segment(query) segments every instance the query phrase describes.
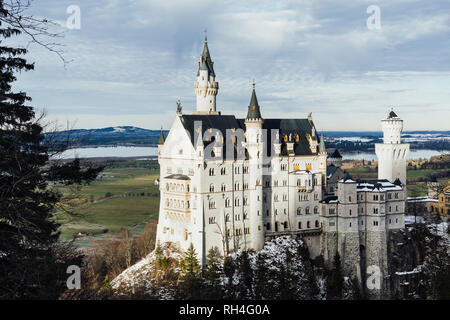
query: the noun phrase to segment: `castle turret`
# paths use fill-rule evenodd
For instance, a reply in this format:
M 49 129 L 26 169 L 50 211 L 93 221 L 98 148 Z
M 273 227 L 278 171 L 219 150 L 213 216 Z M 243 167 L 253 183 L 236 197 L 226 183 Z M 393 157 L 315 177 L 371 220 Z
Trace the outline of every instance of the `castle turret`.
M 197 110 L 194 114 L 219 114 L 216 110 L 216 97 L 218 90 L 218 82 L 215 81 L 215 73 L 213 67 L 213 62 L 211 59 L 207 42 L 207 37 L 205 36 L 204 48 L 199 63 L 199 68 L 197 74 L 197 80 L 194 86 L 195 93 L 197 97 Z
M 161 150 L 165 142 L 165 140 L 163 132 L 163 128 L 161 126 L 160 137 L 159 135 L 158 146 L 158 155 L 162 154 L 161 153 Z
M 264 226 L 262 202 L 263 195 L 262 184 L 257 181 L 262 181 L 263 171 L 263 139 L 262 130 L 263 120 L 261 116 L 260 109 L 256 95 L 255 89 L 255 85 L 253 82 L 253 89 L 246 119 L 245 119 L 247 147 L 249 159 L 250 185 L 255 186 L 253 190 L 250 191 L 250 229 L 251 247 L 256 250 L 262 249 L 264 242 Z
M 406 183 L 406 158 L 409 152 L 409 144 L 401 144 L 401 134 L 403 127 L 403 120 L 400 119 L 393 110 L 388 114 L 387 118 L 382 120 L 383 140 L 383 144 L 375 144 L 375 150 L 378 160 L 378 179 L 387 179 L 388 181 L 393 182 L 398 178 L 404 186 Z

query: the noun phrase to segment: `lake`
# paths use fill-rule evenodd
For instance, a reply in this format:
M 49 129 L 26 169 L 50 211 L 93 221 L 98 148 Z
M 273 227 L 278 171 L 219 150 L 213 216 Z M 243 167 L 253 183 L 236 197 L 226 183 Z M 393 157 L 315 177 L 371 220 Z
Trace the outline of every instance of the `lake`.
M 444 151 L 430 150 L 424 149 L 422 150 L 410 150 L 410 151 L 407 157 L 408 160 L 421 158 L 424 159 L 428 159 L 433 156 L 450 153 L 450 151 Z M 360 153 L 342 153 L 343 159 L 344 160 L 368 160 L 370 161 L 377 160 L 376 153 L 362 152 Z
M 63 159 L 68 159 L 77 157 L 80 158 L 110 157 L 136 157 L 157 156 L 157 147 L 147 147 L 125 146 L 113 146 L 109 147 L 103 146 L 105 147 L 98 147 L 76 148 L 67 150 L 56 158 Z
M 116 147 L 113 146 L 109 147 L 98 147 L 76 148 L 65 151 L 62 155 L 57 157 L 61 159 L 67 159 L 76 157 L 83 158 L 106 157 L 138 157 L 157 156 L 157 147 L 148 147 L 126 146 L 118 146 Z M 408 156 L 408 159 L 430 158 L 432 156 L 449 153 L 450 151 L 445 151 L 427 150 L 411 150 Z M 343 159 L 360 160 L 377 160 L 375 153 L 364 152 L 360 153 L 342 153 Z

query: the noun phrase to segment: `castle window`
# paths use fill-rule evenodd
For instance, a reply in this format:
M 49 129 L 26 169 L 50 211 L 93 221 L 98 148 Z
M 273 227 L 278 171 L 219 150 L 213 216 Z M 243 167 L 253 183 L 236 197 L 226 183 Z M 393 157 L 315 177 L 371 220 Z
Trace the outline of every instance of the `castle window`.
M 248 228 L 244 228 L 244 234 L 249 234 L 250 232 L 250 228 L 246 227 Z
M 236 197 L 235 200 L 235 206 L 240 206 L 240 202 L 238 197 Z
M 226 168 L 221 168 L 221 175 L 225 175 L 226 173 Z
M 316 192 L 314 195 L 314 200 L 318 200 L 318 195 Z
M 350 208 L 349 213 L 349 215 L 352 215 L 352 212 Z
M 209 176 L 214 176 L 214 168 L 210 168 L 209 171 Z
M 398 193 L 395 193 L 395 199 L 398 199 Z
M 306 207 L 305 212 L 305 214 L 310 214 L 310 210 L 309 207 Z
M 274 196 L 274 201 L 278 201 L 278 196 L 276 193 Z
M 214 192 L 214 186 L 212 183 L 210 186 L 210 192 Z
M 286 221 L 282 224 L 284 225 L 284 229 L 287 229 L 288 227 L 288 223 Z
M 301 212 L 301 208 L 299 208 L 301 207 L 297 208 L 297 215 L 301 215 L 302 213 Z
M 391 206 L 389 206 L 389 212 L 393 211 L 391 210 Z
M 398 218 L 396 218 L 396 223 L 398 223 Z
M 225 221 L 228 222 L 230 221 L 230 216 L 228 213 L 225 218 Z
M 374 201 L 378 201 L 378 195 L 373 195 L 373 199 Z
M 248 204 L 248 198 L 246 197 L 244 197 L 243 204 L 245 206 L 249 205 Z
M 318 214 L 318 208 L 316 205 L 314 208 L 314 214 Z
M 315 222 L 315 227 L 318 228 L 319 228 L 319 222 L 317 219 Z M 351 227 L 351 224 L 350 225 Z
M 225 201 L 225 207 L 230 207 L 230 200 L 228 197 Z
M 209 224 L 215 224 L 216 223 L 215 218 L 216 217 L 210 217 L 209 220 Z
M 226 185 L 224 184 L 221 185 L 221 190 L 222 192 L 226 191 Z
M 384 201 L 384 195 L 380 195 L 380 200 L 383 201 Z
M 395 212 L 398 212 L 398 206 L 396 206 L 396 208 Z
M 283 201 L 287 201 L 287 194 L 283 194 Z
M 284 212 L 284 214 L 287 214 L 287 211 L 285 207 Z
M 349 202 L 351 202 L 351 196 L 349 196 Z
M 297 179 L 297 186 L 300 187 L 301 185 L 301 179 Z
M 269 210 L 267 208 L 266 212 L 266 216 L 269 216 Z
M 307 227 L 309 230 L 310 226 L 310 221 L 307 221 Z
M 267 223 L 266 226 L 266 230 L 271 230 L 271 227 L 270 223 Z
M 265 180 L 266 187 L 270 187 L 270 182 L 268 179 L 266 182 Z
M 274 182 L 274 186 L 278 186 L 278 180 L 275 180 Z
M 298 229 L 301 229 L 302 227 L 302 222 L 298 222 Z
M 374 208 L 373 212 L 374 214 L 378 214 L 378 208 Z
M 330 208 L 329 211 L 330 216 L 331 215 L 335 214 L 335 208 Z
M 373 225 L 376 226 L 378 226 L 378 221 L 373 221 Z
M 349 227 L 353 226 L 352 225 L 351 221 L 349 224 Z

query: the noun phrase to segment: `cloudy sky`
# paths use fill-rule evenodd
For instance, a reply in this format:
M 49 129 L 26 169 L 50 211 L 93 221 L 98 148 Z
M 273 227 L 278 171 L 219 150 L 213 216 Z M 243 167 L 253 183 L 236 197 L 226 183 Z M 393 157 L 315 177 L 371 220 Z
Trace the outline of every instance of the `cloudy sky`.
M 30 46 L 28 58 L 36 63 L 35 71 L 21 74 L 15 88 L 25 90 L 33 99 L 33 105 L 46 112 L 48 119 L 64 125 L 69 121 L 72 127 L 83 128 L 129 125 L 152 129 L 168 128 L 174 119 L 177 99 L 181 99 L 184 114 L 195 110 L 194 81 L 203 44 L 204 28 L 208 29 L 208 42 L 220 88 L 217 98 L 217 108 L 224 113 L 244 118 L 251 95 L 251 83 L 254 78 L 263 117 L 302 118 L 311 112 L 319 130 L 379 130 L 379 121 L 392 107 L 405 121 L 405 130 L 450 130 L 450 2 L 446 0 L 417 1 L 413 0 L 284 0 L 280 1 L 260 0 L 82 0 L 35 0 L 31 12 L 60 22 L 66 33 L 61 41 L 65 46 L 65 58 L 71 61 L 65 68 L 55 55 L 37 46 Z M 81 11 L 81 29 L 74 30 L 66 29 L 67 8 L 71 5 L 78 5 Z M 368 29 L 366 20 L 373 14 L 366 11 L 371 4 L 380 7 L 380 29 Z

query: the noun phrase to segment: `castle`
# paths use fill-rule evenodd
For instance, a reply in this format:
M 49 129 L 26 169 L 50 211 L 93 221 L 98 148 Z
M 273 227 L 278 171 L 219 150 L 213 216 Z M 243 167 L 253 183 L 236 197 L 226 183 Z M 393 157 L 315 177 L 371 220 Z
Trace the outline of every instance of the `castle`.
M 388 288 L 387 244 L 390 232 L 404 227 L 406 167 L 404 160 L 408 151 L 408 145 L 399 143 L 403 123 L 392 111 L 383 122 L 384 142 L 375 146 L 379 161 L 379 181 L 354 181 L 348 174 L 337 181 L 332 191 L 327 190 L 327 154 L 323 134 L 319 135 L 311 115 L 303 119 L 268 119 L 263 117 L 263 109 L 259 105 L 254 84 L 245 120 L 231 115 L 223 115 L 216 109 L 216 98 L 219 88 L 206 38 L 200 59 L 194 88 L 197 98 L 197 109 L 191 114 L 183 114 L 180 102 L 167 138 L 161 133 L 158 146 L 158 159 L 160 166 L 160 207 L 156 241 L 176 243 L 183 251 L 193 244 L 203 265 L 209 248 L 217 247 L 223 256 L 232 251 L 249 249 L 260 250 L 268 239 L 282 235 L 302 238 L 308 245 L 312 259 L 321 255 L 327 263 L 331 263 L 336 252 L 340 253 L 345 274 L 357 278 L 372 297 L 380 297 Z M 373 284 L 364 285 L 369 279 Z

